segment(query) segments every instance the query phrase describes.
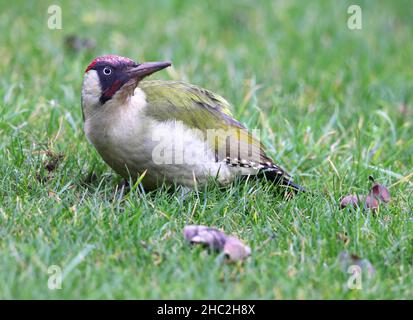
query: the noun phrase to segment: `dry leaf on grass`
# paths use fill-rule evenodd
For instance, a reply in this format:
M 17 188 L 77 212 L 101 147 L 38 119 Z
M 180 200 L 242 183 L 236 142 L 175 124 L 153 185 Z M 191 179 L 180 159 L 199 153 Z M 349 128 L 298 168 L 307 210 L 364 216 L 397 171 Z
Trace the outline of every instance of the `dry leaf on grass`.
M 374 211 L 378 209 L 380 202 L 388 203 L 391 199 L 389 190 L 383 185 L 376 183 L 374 183 L 368 195 L 367 196 L 363 195 L 349 195 L 345 196 L 340 199 L 340 209 L 350 206 L 354 208 L 357 208 L 361 206 L 366 209 L 370 209 Z M 375 179 L 371 178 L 373 181 Z
M 223 251 L 226 257 L 231 261 L 236 261 L 241 260 L 247 257 L 251 254 L 251 250 L 249 246 L 247 246 L 237 238 L 231 236 L 227 238 L 227 239 L 224 246 Z
M 217 229 L 205 226 L 199 225 L 189 225 L 184 227 L 184 236 L 186 240 L 192 244 L 200 244 L 208 247 L 213 250 L 223 252 L 229 261 L 236 261 L 243 260 L 251 254 L 251 249 L 247 246 L 241 241 L 235 237 L 226 235 L 225 233 Z
M 350 195 L 343 197 L 340 201 L 340 208 L 342 209 L 350 205 L 354 208 L 358 208 L 360 203 L 365 209 L 368 209 L 377 210 L 379 204 L 378 200 L 374 197 L 370 195 L 366 196 L 362 195 Z
M 379 202 L 374 196 L 370 195 L 369 195 L 365 197 L 364 208 L 367 209 L 372 209 L 373 211 L 377 210 L 379 206 Z
M 372 188 L 370 192 L 371 195 L 380 200 L 387 203 L 389 202 L 391 198 L 389 190 L 383 185 L 376 183 L 375 183 Z
M 342 209 L 350 205 L 355 208 L 359 207 L 358 206 L 359 200 L 363 201 L 364 196 L 352 195 L 348 195 L 343 197 L 342 197 L 340 201 L 340 208 Z

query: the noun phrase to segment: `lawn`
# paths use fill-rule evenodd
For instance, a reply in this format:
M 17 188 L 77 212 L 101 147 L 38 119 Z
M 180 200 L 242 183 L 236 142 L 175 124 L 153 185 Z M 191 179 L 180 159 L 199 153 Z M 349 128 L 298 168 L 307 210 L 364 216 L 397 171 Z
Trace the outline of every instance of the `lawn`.
M 413 11 L 410 1 L 357 1 L 362 10 L 362 30 L 350 30 L 347 25 L 349 1 L 113 1 L 18 1 L 0 3 L 0 299 L 61 298 L 283 299 L 376 299 L 413 298 L 413 129 Z M 106 53 L 120 54 L 141 61 L 171 60 L 174 67 L 153 75 L 151 79 L 171 79 L 188 81 L 219 93 L 232 103 L 235 117 L 251 128 L 258 128 L 271 156 L 311 192 L 286 200 L 265 183 L 239 181 L 224 190 L 213 184 L 188 194 L 162 189 L 147 194 L 135 185 L 127 195 L 118 188 L 121 179 L 101 159 L 84 135 L 80 99 L 83 71 L 94 57 Z M 181 232 L 186 224 L 199 224 L 217 227 L 244 240 L 252 248 L 252 256 L 242 263 L 225 264 L 222 255 L 187 245 Z M 340 196 L 367 192 L 371 185 L 369 175 L 390 188 L 392 200 L 377 211 L 338 208 Z M 339 257 L 344 252 L 354 254 L 371 263 L 376 272 L 371 276 L 363 269 L 360 290 L 347 286 L 350 276 Z M 48 29 L 48 6 L 58 4 L 62 11 L 62 29 Z M 96 41 L 94 48 L 70 49 L 64 39 L 71 35 Z M 63 270 L 61 289 L 49 289 L 55 270 Z

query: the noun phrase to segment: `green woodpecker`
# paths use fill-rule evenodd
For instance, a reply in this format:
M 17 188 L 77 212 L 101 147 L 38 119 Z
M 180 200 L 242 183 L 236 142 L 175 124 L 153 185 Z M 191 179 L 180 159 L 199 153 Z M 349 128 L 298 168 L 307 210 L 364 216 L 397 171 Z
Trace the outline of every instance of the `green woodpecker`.
M 192 187 L 205 184 L 210 178 L 215 178 L 222 185 L 230 184 L 237 176 L 252 176 L 265 177 L 275 183 L 284 185 L 297 190 L 304 189 L 293 183 L 287 173 L 267 156 L 262 145 L 257 138 L 232 116 L 229 103 L 218 95 L 196 86 L 177 81 L 142 81 L 146 76 L 170 66 L 170 62 L 155 62 L 137 63 L 128 58 L 112 55 L 95 58 L 85 71 L 82 90 L 82 104 L 85 134 L 107 164 L 123 177 L 135 179 L 144 173 L 142 183 L 145 188 L 152 189 L 163 183 L 180 185 Z

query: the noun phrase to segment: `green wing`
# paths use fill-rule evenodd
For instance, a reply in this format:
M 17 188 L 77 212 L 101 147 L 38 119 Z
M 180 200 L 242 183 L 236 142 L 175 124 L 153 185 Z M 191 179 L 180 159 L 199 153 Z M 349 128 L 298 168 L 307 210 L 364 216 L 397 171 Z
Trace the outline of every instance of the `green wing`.
M 230 164 L 234 165 L 257 166 L 261 164 L 260 168 L 273 168 L 283 172 L 285 171 L 275 165 L 271 159 L 266 155 L 263 146 L 241 123 L 234 119 L 230 110 L 230 104 L 222 97 L 202 88 L 182 82 L 176 81 L 143 81 L 138 85 L 145 93 L 148 104 L 145 110 L 147 115 L 159 121 L 167 121 L 175 119 L 184 123 L 187 127 L 200 130 L 205 134 L 210 130 L 222 130 L 226 132 L 225 134 L 220 133 L 213 140 L 208 139 L 208 145 L 215 153 L 217 162 L 225 159 Z
M 201 130 L 226 128 L 232 126 L 245 129 L 246 128 L 233 118 L 230 109 L 230 104 L 222 97 L 202 88 L 182 82 L 176 81 L 158 81 L 143 81 L 138 85 L 145 93 L 149 104 L 146 113 L 152 117 L 160 121 L 165 121 L 173 119 L 178 119 L 183 122 L 189 127 Z

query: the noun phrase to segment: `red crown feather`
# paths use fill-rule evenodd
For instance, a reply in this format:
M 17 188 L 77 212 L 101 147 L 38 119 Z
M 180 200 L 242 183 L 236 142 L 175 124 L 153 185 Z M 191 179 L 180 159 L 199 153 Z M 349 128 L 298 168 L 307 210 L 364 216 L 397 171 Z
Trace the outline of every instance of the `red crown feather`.
M 96 58 L 91 62 L 87 68 L 86 67 L 85 73 L 87 72 L 95 66 L 98 62 L 102 62 L 103 61 L 114 65 L 122 63 L 128 64 L 130 63 L 134 63 L 134 61 L 128 58 L 120 56 L 114 55 L 104 55 Z

